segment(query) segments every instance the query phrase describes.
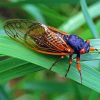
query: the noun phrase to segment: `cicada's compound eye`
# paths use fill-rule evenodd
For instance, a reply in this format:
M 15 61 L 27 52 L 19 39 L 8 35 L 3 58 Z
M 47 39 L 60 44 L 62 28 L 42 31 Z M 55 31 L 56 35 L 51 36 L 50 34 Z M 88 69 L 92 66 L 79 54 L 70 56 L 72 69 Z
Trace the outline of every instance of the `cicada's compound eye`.
M 80 51 L 80 54 L 84 54 L 89 52 L 90 48 L 90 41 L 85 41 L 85 43 L 83 47 Z

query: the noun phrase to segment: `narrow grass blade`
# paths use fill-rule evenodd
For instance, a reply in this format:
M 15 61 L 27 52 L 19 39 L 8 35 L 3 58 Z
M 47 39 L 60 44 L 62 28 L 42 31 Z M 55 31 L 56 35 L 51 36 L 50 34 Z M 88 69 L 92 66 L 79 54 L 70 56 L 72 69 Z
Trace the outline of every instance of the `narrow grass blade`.
M 87 0 L 80 0 L 81 7 L 85 18 L 88 25 L 92 34 L 93 34 L 95 38 L 99 38 L 99 36 L 95 26 L 88 12 L 86 1 Z

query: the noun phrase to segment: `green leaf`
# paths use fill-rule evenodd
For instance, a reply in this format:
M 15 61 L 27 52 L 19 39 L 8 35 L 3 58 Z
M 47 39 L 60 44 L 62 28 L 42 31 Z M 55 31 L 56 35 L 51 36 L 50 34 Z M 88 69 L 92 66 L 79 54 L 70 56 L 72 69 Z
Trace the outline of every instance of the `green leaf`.
M 49 69 L 52 64 L 56 59 L 56 56 L 52 56 L 44 54 L 39 53 L 31 50 L 28 48 L 27 48 L 23 45 L 13 40 L 6 36 L 2 35 L 0 37 L 0 54 L 2 54 L 17 58 L 20 58 L 18 59 L 24 60 L 28 62 L 33 63 L 33 66 L 34 65 Z M 82 84 L 98 92 L 100 92 L 100 88 L 97 87 L 100 87 L 100 72 L 97 70 L 88 66 L 88 62 L 87 64 L 85 64 L 81 62 L 82 70 L 83 83 Z M 64 77 L 65 74 L 67 69 L 68 63 L 68 59 L 66 56 L 65 59 L 63 59 L 58 63 L 56 65 L 52 70 L 52 71 L 56 72 L 63 77 Z M 15 69 L 11 69 L 13 70 L 13 73 L 11 73 L 11 70 L 6 72 L 1 74 L 0 73 L 0 77 L 3 81 L 4 79 L 4 77 L 5 73 L 7 73 L 8 75 L 5 77 L 9 77 L 9 75 L 9 73 L 12 78 L 14 73 L 19 72 L 16 74 L 18 78 L 18 74 L 22 74 L 26 73 L 24 72 L 29 73 L 29 69 L 32 69 L 32 67 L 26 67 L 28 66 L 30 66 L 26 64 L 24 67 L 19 67 Z M 69 78 L 79 83 L 80 83 L 80 77 L 78 72 L 75 67 L 75 62 L 73 62 L 70 72 L 68 74 L 68 78 Z M 91 40 L 91 45 L 97 47 L 98 50 L 100 47 L 100 39 L 93 39 L 95 40 Z M 84 55 L 86 60 L 88 55 L 89 56 L 90 54 L 90 59 L 88 60 L 94 59 L 94 56 L 93 58 L 92 53 Z M 98 59 L 100 59 L 99 53 L 98 55 Z M 84 58 L 84 56 L 81 56 L 81 58 Z M 95 66 L 95 61 L 94 64 L 93 66 Z M 30 65 L 31 66 L 32 66 L 32 64 Z M 19 70 L 22 69 L 21 71 Z M 37 68 L 36 66 L 35 68 Z M 1 76 L 2 74 L 2 78 Z M 33 70 L 34 72 L 34 69 Z
M 21 66 L 28 63 L 28 62 L 17 59 L 13 58 L 9 58 L 0 62 L 0 73 L 4 72 L 5 71 L 9 70 L 13 68 L 15 68 L 19 66 Z M 13 63 L 12 64 L 12 62 L 13 62 Z
M 5 60 L 2 60 L 0 63 L 0 83 L 2 83 L 15 78 L 25 75 L 31 73 L 38 71 L 43 69 L 44 68 L 35 65 L 31 63 L 18 59 L 13 58 L 9 58 Z

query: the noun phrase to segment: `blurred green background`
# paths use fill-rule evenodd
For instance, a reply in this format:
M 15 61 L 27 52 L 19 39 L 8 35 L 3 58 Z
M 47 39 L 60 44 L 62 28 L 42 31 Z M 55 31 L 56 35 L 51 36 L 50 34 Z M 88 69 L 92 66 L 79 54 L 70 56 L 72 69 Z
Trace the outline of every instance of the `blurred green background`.
M 69 77 L 71 76 L 73 80 L 66 78 L 68 79 L 66 79 L 60 75 L 54 72 L 46 70 L 46 69 L 39 65 L 38 67 L 35 65 L 31 64 L 27 64 L 26 61 L 20 60 L 16 58 L 6 56 L 6 51 L 10 52 L 8 48 L 5 48 L 5 55 L 2 53 L 0 53 L 0 84 L 0 100 L 100 100 L 100 89 L 99 84 L 100 80 L 96 81 L 91 78 L 91 82 L 86 84 L 84 80 L 84 85 L 80 85 L 80 79 L 77 80 L 78 77 L 74 78 L 74 73 L 73 76 L 69 75 Z M 85 0 L 73 0 L 0 0 L 0 34 L 4 34 L 5 34 L 3 28 L 4 22 L 8 19 L 29 19 L 38 21 L 47 25 L 55 27 L 69 33 L 70 34 L 75 34 L 83 38 L 84 39 L 88 39 L 99 38 L 100 28 L 100 1 L 98 0 Z M 83 63 L 88 63 L 88 65 L 92 65 L 94 64 L 95 74 L 92 75 L 100 79 L 100 76 L 96 76 L 97 74 L 100 75 L 99 71 L 100 69 L 100 62 L 93 60 L 95 61 L 93 64 L 93 61 L 89 62 L 85 62 Z M 51 62 L 52 61 L 54 60 L 51 60 L 56 58 L 51 56 L 48 56 L 48 62 L 50 57 Z M 3 35 L 1 35 L 1 39 L 0 43 L 2 40 L 1 46 L 3 49 L 2 45 L 3 41 Z M 37 60 L 45 64 L 46 63 L 41 61 L 42 58 Z M 79 74 L 76 69 L 75 75 L 77 72 L 77 76 Z M 92 84 L 92 81 L 96 83 L 97 85 Z M 89 8 L 87 8 L 85 4 L 87 4 Z M 5 44 L 9 43 L 6 40 Z M 67 63 L 66 59 L 63 62 Z M 88 81 L 89 77 L 87 76 L 86 76 Z M 32 66 L 36 66 L 33 69 Z M 1 49 L 0 47 L 1 51 L 4 51 Z M 50 66 L 50 64 L 47 65 Z M 88 15 L 89 12 L 89 17 Z M 88 60 L 87 56 L 86 57 Z

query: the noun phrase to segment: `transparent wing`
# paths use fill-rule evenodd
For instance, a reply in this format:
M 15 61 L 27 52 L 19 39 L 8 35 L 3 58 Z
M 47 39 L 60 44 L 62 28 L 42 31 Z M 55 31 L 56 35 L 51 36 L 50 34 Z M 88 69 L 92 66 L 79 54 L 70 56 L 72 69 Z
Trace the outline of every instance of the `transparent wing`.
M 19 40 L 24 40 L 24 35 L 28 32 L 26 31 L 30 30 L 30 27 L 34 24 L 32 23 L 37 23 L 30 20 L 18 19 L 12 19 L 14 20 L 9 20 L 6 22 L 5 23 L 4 28 L 7 35 L 12 38 Z

